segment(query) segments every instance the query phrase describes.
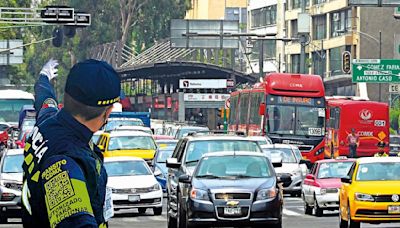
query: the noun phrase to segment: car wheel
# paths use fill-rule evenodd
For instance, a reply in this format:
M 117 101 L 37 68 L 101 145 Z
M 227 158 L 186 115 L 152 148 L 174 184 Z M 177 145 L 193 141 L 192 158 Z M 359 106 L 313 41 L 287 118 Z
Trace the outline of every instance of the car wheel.
M 138 208 L 139 215 L 140 214 L 145 214 L 147 209 L 148 208 Z
M 343 220 L 342 216 L 342 212 L 340 208 L 340 202 L 339 204 L 339 228 L 348 228 L 348 221 L 344 220 Z
M 320 208 L 316 199 L 314 199 L 314 215 L 318 217 L 321 217 L 323 214 L 323 210 Z
M 308 215 L 311 215 L 312 213 L 313 208 L 310 206 L 308 204 L 305 200 L 305 196 L 303 194 L 302 196 L 304 204 L 304 213 Z
M 273 224 L 269 227 L 276 228 L 282 228 L 282 219 L 280 219 L 278 223 L 274 224 Z
M 177 226 L 177 222 L 176 218 L 172 218 L 169 212 L 170 210 L 169 204 L 169 200 L 168 199 L 167 206 L 167 228 L 176 228 Z
M 182 200 L 181 196 L 179 194 L 181 193 L 178 193 L 178 201 L 177 205 L 178 207 L 177 212 L 178 210 L 177 217 L 177 228 L 185 228 L 187 227 L 186 212 L 185 213 L 184 209 L 181 204 L 183 203 Z
M 349 205 L 347 209 L 348 215 L 348 227 L 351 228 L 360 228 L 360 222 L 353 221 L 351 218 L 350 208 Z
M 8 222 L 8 218 L 3 215 L 0 215 L 0 224 L 4 224 Z
M 158 207 L 160 208 L 153 208 L 154 215 L 161 215 L 162 213 L 162 207 Z

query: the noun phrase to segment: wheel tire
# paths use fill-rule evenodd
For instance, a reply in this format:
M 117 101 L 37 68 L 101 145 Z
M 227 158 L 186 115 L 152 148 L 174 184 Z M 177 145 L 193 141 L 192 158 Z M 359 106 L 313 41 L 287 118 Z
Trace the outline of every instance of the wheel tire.
M 177 206 L 178 204 L 177 224 L 177 228 L 187 228 L 188 226 L 186 217 L 186 213 L 181 205 L 182 201 L 182 199 L 178 191 L 178 201 Z
M 169 205 L 170 201 L 169 203 L 169 199 L 168 197 L 167 206 L 167 228 L 176 228 L 177 226 L 177 222 L 176 218 L 172 218 L 170 215 L 169 211 L 170 211 Z
M 140 214 L 145 214 L 147 209 L 148 208 L 138 208 L 139 215 Z
M 313 208 L 310 206 L 308 204 L 305 200 L 304 194 L 303 196 L 304 208 L 304 213 L 307 215 L 312 215 Z
M 348 211 L 347 209 L 348 213 L 348 227 L 351 228 L 360 228 L 360 222 L 353 221 L 351 218 L 350 208 L 348 205 Z
M 343 220 L 342 216 L 341 212 L 342 214 L 340 207 L 340 202 L 339 205 L 339 228 L 348 228 L 348 221 L 344 220 Z
M 0 224 L 6 224 L 8 222 L 8 218 L 2 215 L 0 217 Z
M 314 215 L 318 217 L 321 217 L 323 214 L 323 210 L 320 208 L 316 199 L 314 199 Z
M 153 208 L 153 211 L 154 215 L 161 215 L 162 213 L 162 207 L 158 207 L 160 208 Z
M 280 219 L 278 223 L 274 224 L 273 224 L 270 226 L 268 227 L 275 228 L 282 228 L 282 219 Z

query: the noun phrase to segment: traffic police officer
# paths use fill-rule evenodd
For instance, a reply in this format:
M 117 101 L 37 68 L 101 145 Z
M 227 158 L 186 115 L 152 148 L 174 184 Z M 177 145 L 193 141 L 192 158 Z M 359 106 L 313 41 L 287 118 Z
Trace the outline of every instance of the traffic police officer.
M 388 154 L 385 153 L 384 150 L 386 144 L 384 143 L 386 142 L 380 141 L 377 145 L 379 149 L 379 152 L 374 155 L 374 157 L 388 157 Z
M 112 104 L 119 101 L 120 89 L 120 80 L 118 75 L 110 65 L 102 61 L 88 60 L 74 65 L 70 71 L 66 82 L 64 100 L 64 107 L 59 111 L 55 95 L 50 80 L 57 76 L 57 62 L 51 59 L 43 68 L 35 85 L 35 108 L 37 112 L 37 122 L 25 147 L 23 167 L 24 173 L 24 180 L 22 193 L 23 215 L 23 221 L 24 227 L 105 227 L 107 218 L 102 206 L 106 200 L 106 191 L 107 175 L 103 165 L 103 158 L 101 152 L 91 141 L 92 134 L 100 129 L 106 122 L 112 109 Z

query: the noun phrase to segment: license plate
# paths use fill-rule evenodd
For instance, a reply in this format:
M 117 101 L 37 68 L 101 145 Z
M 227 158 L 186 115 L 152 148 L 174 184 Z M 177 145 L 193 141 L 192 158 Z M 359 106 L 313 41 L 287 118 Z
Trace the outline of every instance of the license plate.
M 224 215 L 241 215 L 241 208 L 239 207 L 228 207 L 224 208 Z
M 131 202 L 136 202 L 140 201 L 140 196 L 138 195 L 129 195 L 128 197 L 128 201 Z
M 388 206 L 388 213 L 391 214 L 400 214 L 400 206 Z

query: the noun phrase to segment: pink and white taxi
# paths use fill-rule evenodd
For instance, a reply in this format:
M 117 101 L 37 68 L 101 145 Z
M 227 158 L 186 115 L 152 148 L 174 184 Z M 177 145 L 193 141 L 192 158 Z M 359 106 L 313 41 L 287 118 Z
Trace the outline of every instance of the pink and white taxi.
M 335 159 L 320 160 L 315 163 L 309 174 L 307 174 L 302 186 L 302 197 L 304 205 L 305 214 L 313 214 L 316 216 L 322 216 L 324 210 L 337 210 L 339 207 L 339 190 L 341 186 L 341 178 L 347 176 L 348 172 L 355 161 L 355 159 L 348 159 L 345 157 L 339 157 Z

